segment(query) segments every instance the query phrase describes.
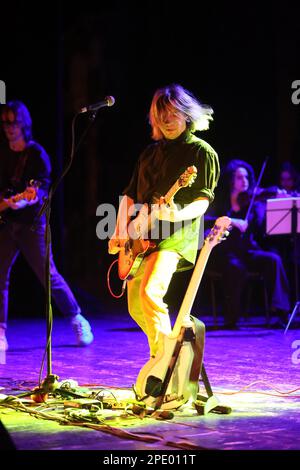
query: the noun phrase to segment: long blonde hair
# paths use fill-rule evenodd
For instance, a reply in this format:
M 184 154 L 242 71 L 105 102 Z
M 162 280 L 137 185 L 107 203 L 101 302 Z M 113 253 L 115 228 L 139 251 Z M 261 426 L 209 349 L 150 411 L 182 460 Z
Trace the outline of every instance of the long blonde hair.
M 163 114 L 167 111 L 175 110 L 185 117 L 187 124 L 187 126 L 192 133 L 198 130 L 204 130 L 209 128 L 209 122 L 214 119 L 212 118 L 213 111 L 211 107 L 203 104 L 198 101 L 193 94 L 178 84 L 172 84 L 157 90 L 154 94 L 150 108 L 149 119 L 152 129 L 152 138 L 155 140 L 160 140 L 164 137 L 159 127 L 162 121 Z

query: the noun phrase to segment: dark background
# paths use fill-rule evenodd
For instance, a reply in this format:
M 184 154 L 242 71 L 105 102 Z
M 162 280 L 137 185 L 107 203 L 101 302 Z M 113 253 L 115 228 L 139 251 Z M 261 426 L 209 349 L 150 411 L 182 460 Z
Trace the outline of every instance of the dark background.
M 69 158 L 71 146 L 71 120 L 82 106 L 102 100 L 106 95 L 113 95 L 116 101 L 114 107 L 101 109 L 93 126 L 89 130 L 75 157 L 70 171 L 60 186 L 52 204 L 52 231 L 56 263 L 75 291 L 85 309 L 95 311 L 123 306 L 125 301 L 115 301 L 109 296 L 106 284 L 106 272 L 113 259 L 107 255 L 107 242 L 96 238 L 96 207 L 102 203 L 118 204 L 119 195 L 127 183 L 139 153 L 151 140 L 147 114 L 154 89 L 175 81 L 189 89 L 203 102 L 214 108 L 214 120 L 209 130 L 200 135 L 215 148 L 222 164 L 236 156 L 253 164 L 257 175 L 266 156 L 271 156 L 261 185 L 276 184 L 280 164 L 287 159 L 299 167 L 300 146 L 299 137 L 300 107 L 291 103 L 292 81 L 300 79 L 299 60 L 299 7 L 287 4 L 279 7 L 267 2 L 233 3 L 188 1 L 178 6 L 172 1 L 117 1 L 102 2 L 96 7 L 86 2 L 77 7 L 59 2 L 44 2 L 41 6 L 33 2 L 17 1 L 1 6 L 1 60 L 0 79 L 6 82 L 7 100 L 20 99 L 28 106 L 32 115 L 35 139 L 42 144 L 51 156 L 54 178 L 58 175 Z M 32 273 L 20 257 L 13 270 L 11 290 L 11 314 L 39 312 L 43 304 L 43 293 Z M 81 115 L 76 122 L 76 137 L 77 141 L 89 124 L 88 115 Z M 121 287 L 116 279 L 111 282 L 117 291 Z

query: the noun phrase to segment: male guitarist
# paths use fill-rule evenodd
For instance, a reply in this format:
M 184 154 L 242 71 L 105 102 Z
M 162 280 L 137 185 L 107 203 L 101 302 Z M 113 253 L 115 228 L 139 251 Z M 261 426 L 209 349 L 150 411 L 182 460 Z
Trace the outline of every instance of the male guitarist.
M 149 227 L 148 236 L 152 243 L 150 248 L 146 253 L 136 273 L 127 283 L 129 313 L 148 337 L 151 358 L 155 356 L 159 347 L 159 333 L 170 334 L 171 328 L 168 307 L 164 300 L 174 272 L 191 268 L 195 262 L 198 246 L 200 219 L 207 209 L 214 196 L 214 192 L 219 176 L 219 163 L 217 154 L 209 144 L 194 135 L 194 131 L 207 129 L 213 113 L 211 108 L 202 104 L 187 90 L 177 83 L 156 90 L 152 100 L 149 117 L 152 130 L 152 137 L 156 142 L 145 149 L 140 156 L 129 184 L 124 191 L 119 210 L 115 232 L 109 242 L 109 254 L 115 254 L 124 250 L 124 241 L 128 236 L 128 231 L 132 234 L 130 219 L 135 204 L 149 204 L 150 217 L 153 213 L 154 227 Z M 182 187 L 168 204 L 162 199 L 182 173 L 189 167 L 197 167 L 197 176 L 191 187 Z M 151 207 L 156 201 L 160 203 Z
M 45 215 L 37 221 L 37 215 L 43 201 L 43 197 L 47 195 L 50 183 L 50 159 L 44 149 L 32 139 L 31 128 L 32 123 L 30 114 L 26 106 L 22 102 L 12 101 L 1 107 L 1 126 L 4 136 L 0 146 L 0 204 L 7 208 L 3 216 L 4 221 L 0 225 L 0 352 L 5 351 L 8 347 L 6 336 L 8 305 L 9 277 L 12 266 L 20 252 L 21 252 L 43 285 L 45 281 Z M 68 285 L 56 269 L 50 248 L 50 270 L 52 295 L 60 311 L 69 318 L 77 336 L 78 345 L 88 345 L 94 340 L 89 323 L 81 314 L 81 310 Z M 30 179 L 37 180 L 41 185 L 35 198 L 28 197 L 20 198 L 19 196 L 13 197 L 15 193 L 22 195 Z M 29 187 L 26 193 L 30 195 Z M 34 224 L 36 229 L 32 230 Z

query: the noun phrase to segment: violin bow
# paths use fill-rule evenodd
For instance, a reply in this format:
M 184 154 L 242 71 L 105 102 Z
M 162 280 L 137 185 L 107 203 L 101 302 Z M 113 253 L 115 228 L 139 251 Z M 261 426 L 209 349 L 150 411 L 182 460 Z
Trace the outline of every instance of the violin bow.
M 253 204 L 255 199 L 256 194 L 262 178 L 263 174 L 265 170 L 266 165 L 269 158 L 269 156 L 268 155 L 263 163 L 258 179 L 253 192 L 252 196 L 247 212 L 245 219 L 245 221 L 247 221 L 249 216 L 252 209 Z

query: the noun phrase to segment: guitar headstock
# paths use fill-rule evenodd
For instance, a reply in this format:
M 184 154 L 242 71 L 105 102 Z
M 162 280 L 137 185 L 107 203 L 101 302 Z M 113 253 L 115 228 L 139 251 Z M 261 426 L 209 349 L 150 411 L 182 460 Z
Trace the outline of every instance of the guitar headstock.
M 222 216 L 217 219 L 213 227 L 208 235 L 205 240 L 210 246 L 212 248 L 222 241 L 226 239 L 226 238 L 229 234 L 229 230 L 231 225 L 231 220 L 230 218 L 226 216 Z
M 189 166 L 185 171 L 178 179 L 178 183 L 180 187 L 182 187 L 191 186 L 194 182 L 197 176 L 197 168 L 194 166 Z

